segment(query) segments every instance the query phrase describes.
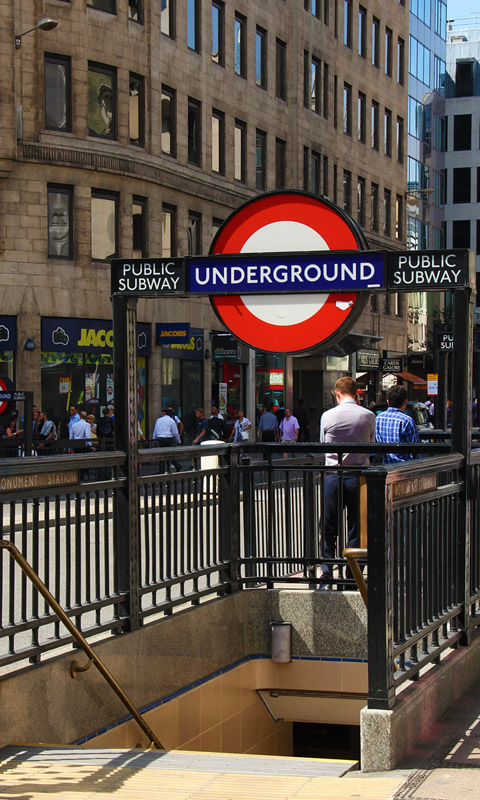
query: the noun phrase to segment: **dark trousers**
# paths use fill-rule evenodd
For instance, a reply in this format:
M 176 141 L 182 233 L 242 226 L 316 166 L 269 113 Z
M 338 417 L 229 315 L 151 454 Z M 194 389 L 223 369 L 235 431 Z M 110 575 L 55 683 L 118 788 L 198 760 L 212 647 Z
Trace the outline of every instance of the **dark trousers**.
M 337 474 L 327 474 L 325 478 L 324 489 L 323 528 L 323 556 L 327 558 L 335 558 L 336 554 L 338 534 L 342 524 L 338 514 L 342 512 L 338 507 L 339 481 Z M 347 539 L 345 546 L 355 548 L 358 544 L 358 477 L 350 474 L 344 474 L 343 481 L 343 507 L 347 507 Z M 332 576 L 332 564 L 324 564 L 322 568 L 324 577 L 329 580 Z M 347 573 L 347 577 L 352 576 Z
M 262 430 L 262 442 L 274 442 L 275 440 L 275 431 L 273 430 Z

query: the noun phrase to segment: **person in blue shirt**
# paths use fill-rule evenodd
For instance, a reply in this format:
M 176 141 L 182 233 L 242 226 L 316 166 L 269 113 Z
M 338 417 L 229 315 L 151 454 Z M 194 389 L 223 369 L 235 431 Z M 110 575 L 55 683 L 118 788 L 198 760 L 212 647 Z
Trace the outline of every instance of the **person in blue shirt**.
M 404 412 L 407 402 L 407 391 L 403 386 L 397 385 L 391 387 L 388 391 L 387 395 L 388 409 L 376 417 L 375 426 L 375 443 L 420 443 L 418 431 L 414 420 Z M 408 453 L 384 453 L 383 458 L 383 463 L 392 464 L 415 458 L 415 455 Z

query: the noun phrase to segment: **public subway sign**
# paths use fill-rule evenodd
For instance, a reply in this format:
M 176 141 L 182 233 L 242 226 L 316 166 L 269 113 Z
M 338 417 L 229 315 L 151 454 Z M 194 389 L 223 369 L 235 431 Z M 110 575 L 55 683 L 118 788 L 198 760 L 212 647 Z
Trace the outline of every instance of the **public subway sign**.
M 464 250 L 445 250 L 394 252 L 387 254 L 386 266 L 387 270 L 387 287 L 393 291 L 406 290 L 411 291 L 415 290 L 424 291 L 430 289 L 446 291 L 455 288 L 468 286 L 469 264 L 469 250 Z
M 181 258 L 163 259 L 146 259 L 112 260 L 111 281 L 111 293 L 141 296 L 156 296 L 186 294 L 186 269 L 185 260 Z

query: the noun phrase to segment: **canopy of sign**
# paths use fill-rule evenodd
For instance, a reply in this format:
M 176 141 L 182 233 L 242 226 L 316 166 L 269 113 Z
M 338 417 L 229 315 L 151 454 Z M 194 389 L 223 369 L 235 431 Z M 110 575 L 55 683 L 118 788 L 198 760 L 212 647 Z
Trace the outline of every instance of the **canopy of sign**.
M 316 262 L 297 272 L 297 276 L 306 275 L 304 285 L 293 293 L 280 295 L 262 294 L 262 286 L 257 294 L 246 293 L 233 296 L 211 296 L 211 302 L 220 320 L 241 341 L 255 349 L 278 354 L 306 353 L 334 343 L 349 330 L 363 309 L 368 295 L 363 292 L 334 293 L 326 291 L 308 293 L 308 279 L 322 267 Z M 334 250 L 365 250 L 367 246 L 364 236 L 354 221 L 340 209 L 324 199 L 303 192 L 278 192 L 260 196 L 242 206 L 228 218 L 218 232 L 211 247 L 211 254 L 242 253 L 301 253 Z M 257 280 L 262 271 L 250 272 L 252 280 Z

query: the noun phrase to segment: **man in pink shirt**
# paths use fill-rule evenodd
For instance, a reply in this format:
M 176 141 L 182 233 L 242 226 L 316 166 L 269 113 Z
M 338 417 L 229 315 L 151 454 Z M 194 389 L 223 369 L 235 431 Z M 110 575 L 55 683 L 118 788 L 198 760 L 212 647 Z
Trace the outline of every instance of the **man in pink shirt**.
M 285 410 L 285 415 L 280 424 L 280 429 L 282 438 L 282 442 L 287 442 L 292 443 L 298 441 L 299 424 L 297 419 L 293 415 L 291 409 L 287 407 Z

